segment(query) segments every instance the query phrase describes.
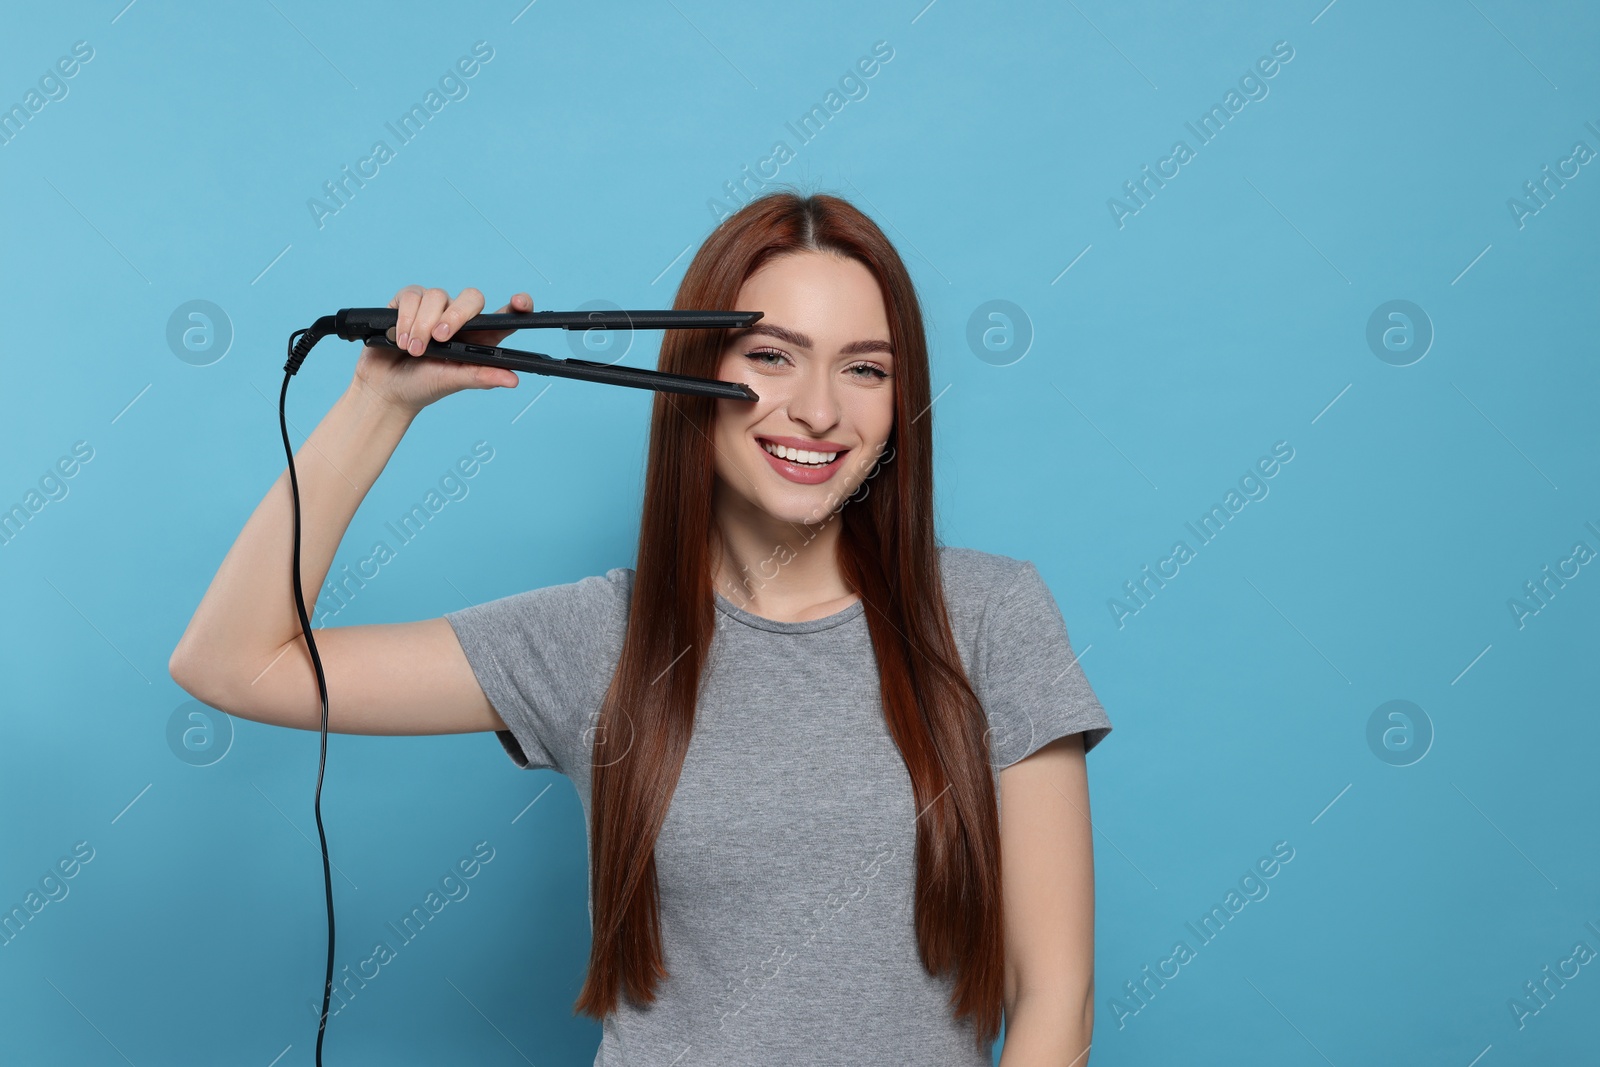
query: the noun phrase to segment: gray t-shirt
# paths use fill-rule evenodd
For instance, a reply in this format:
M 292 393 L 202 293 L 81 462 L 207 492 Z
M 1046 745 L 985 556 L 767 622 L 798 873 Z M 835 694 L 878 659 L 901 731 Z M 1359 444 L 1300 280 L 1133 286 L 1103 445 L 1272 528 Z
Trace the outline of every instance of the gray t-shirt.
M 665 978 L 649 1007 L 622 1006 L 605 1020 L 596 1066 L 890 1063 L 987 1067 L 993 1054 L 977 1051 L 970 1020 L 956 1026 L 948 1005 L 952 979 L 931 977 L 920 963 L 914 927 L 915 831 L 911 778 L 884 722 L 876 662 L 861 600 L 823 619 L 783 623 L 751 614 L 717 593 L 717 620 L 691 742 L 656 848 Z M 496 735 L 518 767 L 555 769 L 572 780 L 591 826 L 592 748 L 599 707 L 621 652 L 634 570 L 618 568 L 571 583 L 536 589 L 446 614 L 488 699 L 510 729 Z M 987 715 L 997 796 L 1000 771 L 1058 737 L 1081 731 L 1090 749 L 1110 732 L 1110 722 L 1078 663 L 1056 602 L 1032 563 L 966 548 L 940 547 L 940 562 L 948 612 L 964 666 Z

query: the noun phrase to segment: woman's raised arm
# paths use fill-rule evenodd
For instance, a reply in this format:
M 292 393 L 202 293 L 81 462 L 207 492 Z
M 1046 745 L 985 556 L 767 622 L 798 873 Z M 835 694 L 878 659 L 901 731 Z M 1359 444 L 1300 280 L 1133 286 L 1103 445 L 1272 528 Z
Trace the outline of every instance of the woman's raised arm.
M 407 286 L 389 303 L 401 312 L 395 331 L 407 352 L 371 347 L 362 350 L 351 384 L 295 455 L 301 511 L 301 585 L 308 602 L 316 597 L 352 517 L 413 420 L 424 406 L 463 388 L 515 387 L 517 375 L 504 369 L 419 357 L 427 337 L 443 340 L 484 309 L 482 293 L 469 287 L 452 302 L 445 290 Z M 168 671 L 184 690 L 217 709 L 251 720 L 311 730 L 320 729 L 321 703 L 290 580 L 294 512 L 287 467 L 259 504 L 227 554 L 171 656 Z M 330 732 L 380 734 L 429 734 L 505 728 L 480 688 L 447 621 L 437 618 L 413 622 L 320 629 L 314 634 L 328 687 Z M 532 311 L 532 298 L 520 292 L 500 311 Z M 468 332 L 462 338 L 477 343 L 497 344 L 506 333 Z

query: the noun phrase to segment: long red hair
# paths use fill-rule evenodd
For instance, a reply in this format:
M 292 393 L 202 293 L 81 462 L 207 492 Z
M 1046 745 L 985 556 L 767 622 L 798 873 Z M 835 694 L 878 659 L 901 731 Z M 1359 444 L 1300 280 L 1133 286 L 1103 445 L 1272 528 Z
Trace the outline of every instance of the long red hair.
M 922 965 L 933 975 L 955 973 L 951 1007 L 956 1018 L 971 1017 L 981 1049 L 997 1038 L 1003 1006 L 1004 962 L 998 809 L 983 710 L 962 666 L 945 608 L 934 527 L 929 366 L 919 299 L 899 254 L 874 222 L 842 198 L 782 191 L 755 199 L 722 222 L 701 245 L 676 293 L 675 309 L 733 310 L 743 281 L 774 256 L 804 251 L 827 251 L 859 260 L 875 277 L 883 295 L 895 358 L 895 424 L 871 491 L 842 505 L 838 561 L 844 581 L 862 600 L 879 671 L 885 723 L 909 770 L 917 817 L 915 923 Z M 574 1010 L 600 1020 L 616 1009 L 620 991 L 636 1003 L 652 1003 L 657 979 L 664 978 L 654 846 L 681 771 L 693 729 L 699 685 L 715 623 L 712 573 L 715 399 L 655 393 L 631 610 L 624 645 L 594 731 L 591 832 L 593 932 L 588 974 Z M 659 370 L 716 378 L 727 332 L 711 329 L 665 331 Z

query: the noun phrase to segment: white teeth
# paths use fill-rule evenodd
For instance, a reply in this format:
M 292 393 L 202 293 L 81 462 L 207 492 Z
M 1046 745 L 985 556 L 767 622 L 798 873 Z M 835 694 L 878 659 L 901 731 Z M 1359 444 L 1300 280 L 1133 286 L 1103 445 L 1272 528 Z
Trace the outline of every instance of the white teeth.
M 832 452 L 825 453 L 795 449 L 784 446 L 780 446 L 768 441 L 761 441 L 761 445 L 770 453 L 793 462 L 816 466 L 825 465 L 832 462 L 840 453 Z

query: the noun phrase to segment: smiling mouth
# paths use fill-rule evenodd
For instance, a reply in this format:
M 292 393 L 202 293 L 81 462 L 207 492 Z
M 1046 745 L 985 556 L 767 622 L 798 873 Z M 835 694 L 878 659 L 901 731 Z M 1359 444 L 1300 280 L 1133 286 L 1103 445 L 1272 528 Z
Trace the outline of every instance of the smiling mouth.
M 821 469 L 830 465 L 840 457 L 847 453 L 849 449 L 825 451 L 801 450 L 776 444 L 764 438 L 757 438 L 758 445 L 770 455 L 803 468 Z

